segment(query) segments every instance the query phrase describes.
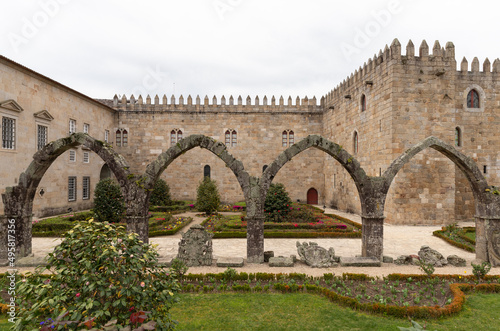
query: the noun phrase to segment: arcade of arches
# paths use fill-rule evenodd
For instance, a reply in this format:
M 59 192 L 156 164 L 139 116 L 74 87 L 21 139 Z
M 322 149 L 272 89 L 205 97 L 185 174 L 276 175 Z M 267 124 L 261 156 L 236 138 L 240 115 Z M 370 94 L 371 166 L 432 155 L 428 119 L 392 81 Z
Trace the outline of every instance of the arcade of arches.
M 185 152 L 197 147 L 206 149 L 221 159 L 234 174 L 243 192 L 247 206 L 247 263 L 262 263 L 264 259 L 263 208 L 265 197 L 272 181 L 283 166 L 295 156 L 310 148 L 316 148 L 328 154 L 346 170 L 354 181 L 360 198 L 362 223 L 362 256 L 381 259 L 383 252 L 384 203 L 391 184 L 398 171 L 416 155 L 428 147 L 441 153 L 452 161 L 464 173 L 470 184 L 475 199 L 477 236 L 476 243 L 476 258 L 490 262 L 495 266 L 500 265 L 500 196 L 492 194 L 489 186 L 475 162 L 452 147 L 434 137 L 430 137 L 411 148 L 397 158 L 381 176 L 375 177 L 368 176 L 357 160 L 339 145 L 317 135 L 311 135 L 287 148 L 274 161 L 264 168 L 261 177 L 250 176 L 244 168 L 242 162 L 236 159 L 228 152 L 225 144 L 203 135 L 193 135 L 179 140 L 177 144 L 158 156 L 156 160 L 149 164 L 144 174 L 132 174 L 125 159 L 114 151 L 112 147 L 83 133 L 75 133 L 69 137 L 60 139 L 47 145 L 34 155 L 34 160 L 20 176 L 18 186 L 8 188 L 2 197 L 5 204 L 4 215 L 0 226 L 2 233 L 6 234 L 8 221 L 14 219 L 18 234 L 16 238 L 16 251 L 20 257 L 30 254 L 32 249 L 31 224 L 33 199 L 39 183 L 47 170 L 55 159 L 68 149 L 82 145 L 99 155 L 106 164 L 101 171 L 101 177 L 108 177 L 112 172 L 120 184 L 127 208 L 126 217 L 128 230 L 138 233 L 144 242 L 148 242 L 148 213 L 150 190 L 161 175 L 174 160 Z M 307 195 L 308 203 L 317 203 L 318 193 L 315 188 L 309 188 Z M 7 237 L 5 234 L 0 250 L 0 258 L 7 257 Z M 210 176 L 209 169 L 205 169 L 205 175 Z

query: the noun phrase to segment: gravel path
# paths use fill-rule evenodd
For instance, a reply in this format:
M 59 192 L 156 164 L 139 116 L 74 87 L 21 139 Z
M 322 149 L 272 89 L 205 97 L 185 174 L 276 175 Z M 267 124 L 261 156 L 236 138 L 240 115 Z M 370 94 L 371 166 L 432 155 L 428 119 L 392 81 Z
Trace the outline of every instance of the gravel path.
M 454 254 L 466 259 L 468 267 L 448 267 L 436 268 L 435 274 L 471 274 L 470 262 L 475 259 L 475 255 L 453 246 L 441 239 L 433 236 L 432 232 L 441 228 L 440 226 L 398 226 L 388 224 L 384 225 L 384 255 L 396 258 L 401 255 L 417 254 L 422 245 L 427 245 L 438 251 L 446 257 Z M 415 274 L 423 273 L 415 266 L 401 266 L 384 263 L 382 267 L 358 267 L 312 268 L 298 261 L 293 268 L 272 268 L 265 264 L 248 264 L 236 270 L 243 272 L 261 272 L 284 273 L 297 272 L 317 276 L 327 273 L 341 274 L 345 272 L 354 273 L 362 273 L 374 276 L 384 276 L 392 273 Z M 266 251 L 274 251 L 275 256 L 284 256 L 297 255 L 296 241 L 313 241 L 325 248 L 333 247 L 337 256 L 352 257 L 361 254 L 361 239 L 325 238 L 303 240 L 299 239 L 266 239 L 264 243 Z M 244 258 L 246 254 L 246 239 L 213 239 L 213 255 L 214 259 L 221 257 L 239 257 Z M 161 257 L 173 256 L 177 255 L 178 243 L 182 235 L 179 231 L 175 236 L 155 237 L 150 239 L 151 243 L 158 244 L 158 249 Z M 33 250 L 35 258 L 41 258 L 49 252 L 61 241 L 57 238 L 33 238 Z M 223 272 L 226 268 L 213 267 L 191 267 L 187 273 Z M 361 223 L 359 215 L 348 214 L 327 208 L 326 212 L 336 214 Z M 177 216 L 193 217 L 193 221 L 190 225 L 201 223 L 204 218 L 189 212 Z M 492 268 L 489 274 L 500 275 L 500 268 Z M 19 272 L 30 271 L 34 269 L 29 267 L 18 267 Z M 0 272 L 6 272 L 7 267 L 0 267 Z M 189 226 L 184 228 L 183 232 L 188 230 Z

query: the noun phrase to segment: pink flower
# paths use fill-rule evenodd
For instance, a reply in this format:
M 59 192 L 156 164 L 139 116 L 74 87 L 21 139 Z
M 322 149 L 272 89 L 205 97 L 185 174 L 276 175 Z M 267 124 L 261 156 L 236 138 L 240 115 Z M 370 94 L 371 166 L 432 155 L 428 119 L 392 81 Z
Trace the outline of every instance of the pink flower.
M 140 285 L 141 287 L 145 287 L 145 283 L 143 282 L 141 282 Z
M 77 293 L 76 296 L 77 298 L 80 297 L 80 293 Z
M 89 281 L 88 280 L 85 284 L 87 287 L 89 285 Z
M 298 224 L 294 224 L 295 227 L 298 227 Z
M 130 312 L 134 310 L 134 307 L 132 307 L 130 308 L 129 309 Z
M 113 284 L 111 284 L 110 283 L 109 288 L 112 288 L 113 286 Z

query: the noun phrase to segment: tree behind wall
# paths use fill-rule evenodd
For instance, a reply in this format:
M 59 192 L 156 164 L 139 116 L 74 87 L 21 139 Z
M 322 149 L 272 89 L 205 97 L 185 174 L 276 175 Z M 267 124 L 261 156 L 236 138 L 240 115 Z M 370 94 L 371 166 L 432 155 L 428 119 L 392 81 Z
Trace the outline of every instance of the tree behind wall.
M 150 205 L 155 206 L 166 206 L 171 205 L 171 200 L 169 187 L 165 180 L 161 179 L 158 179 L 155 183 L 150 199 Z
M 220 204 L 220 197 L 217 186 L 215 181 L 210 179 L 209 177 L 205 177 L 198 187 L 197 192 L 197 196 L 196 207 L 199 211 L 204 212 L 208 214 L 215 212 L 218 208 Z
M 95 214 L 95 218 L 100 221 L 116 222 L 120 222 L 125 212 L 125 206 L 123 197 L 119 185 L 113 180 L 108 178 L 100 181 L 96 186 L 94 193 L 94 204 L 93 213 Z

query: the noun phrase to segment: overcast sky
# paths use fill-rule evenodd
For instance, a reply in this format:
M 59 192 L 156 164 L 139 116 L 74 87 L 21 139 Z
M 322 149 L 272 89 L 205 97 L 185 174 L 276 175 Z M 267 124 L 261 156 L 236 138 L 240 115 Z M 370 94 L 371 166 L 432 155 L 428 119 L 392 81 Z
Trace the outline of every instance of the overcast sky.
M 499 23 L 500 5 L 499 1 L 373 0 L 354 1 L 310 0 L 153 0 L 134 1 L 128 0 L 24 0 L 5 2 L 0 15 L 0 54 L 93 98 L 111 98 L 116 94 L 131 94 L 170 95 L 215 96 L 220 100 L 221 95 L 264 96 L 316 96 L 320 98 L 396 37 L 400 39 L 403 52 L 410 38 L 417 49 L 424 38 L 431 49 L 436 39 L 444 46 L 449 40 L 455 44 L 458 67 L 464 55 L 470 62 L 477 55 L 481 64 L 487 56 L 492 61 L 500 56 Z

